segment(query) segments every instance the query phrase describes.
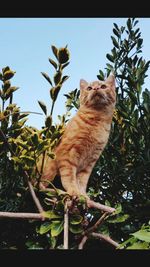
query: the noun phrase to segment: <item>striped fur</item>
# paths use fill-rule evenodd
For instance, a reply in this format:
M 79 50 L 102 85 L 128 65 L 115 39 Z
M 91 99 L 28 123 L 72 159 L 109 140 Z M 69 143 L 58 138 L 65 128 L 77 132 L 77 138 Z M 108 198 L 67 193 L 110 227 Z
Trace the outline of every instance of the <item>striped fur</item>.
M 96 81 L 89 83 L 83 80 L 80 81 L 80 108 L 74 117 L 67 124 L 65 131 L 59 144 L 55 149 L 56 158 L 53 160 L 47 157 L 44 166 L 42 180 L 47 179 L 51 181 L 55 178 L 56 174 L 60 175 L 62 184 L 65 190 L 71 195 L 79 196 L 81 194 L 86 196 L 86 191 L 89 178 L 95 164 L 107 143 L 111 127 L 112 117 L 116 102 L 115 83 L 115 79 L 112 74 L 104 81 Z

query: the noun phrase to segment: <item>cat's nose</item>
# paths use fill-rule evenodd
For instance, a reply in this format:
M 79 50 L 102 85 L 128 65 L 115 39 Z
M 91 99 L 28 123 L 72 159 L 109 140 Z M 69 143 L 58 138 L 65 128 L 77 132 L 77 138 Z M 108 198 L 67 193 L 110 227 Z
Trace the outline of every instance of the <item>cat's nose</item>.
M 99 90 L 99 87 L 94 87 L 94 90 Z

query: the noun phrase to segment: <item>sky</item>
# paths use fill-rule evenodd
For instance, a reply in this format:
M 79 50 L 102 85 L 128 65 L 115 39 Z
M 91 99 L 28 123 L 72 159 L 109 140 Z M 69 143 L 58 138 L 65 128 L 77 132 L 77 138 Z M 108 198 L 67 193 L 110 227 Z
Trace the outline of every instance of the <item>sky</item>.
M 56 104 L 54 109 L 53 118 L 54 122 L 57 122 L 57 116 L 65 113 L 65 103 L 66 99 L 64 95 L 79 87 L 80 79 L 84 79 L 90 82 L 97 79 L 97 75 L 100 69 L 104 70 L 108 61 L 105 55 L 110 52 L 112 48 L 111 36 L 114 22 L 123 27 L 126 22 L 127 18 L 0 18 L 0 73 L 2 68 L 8 66 L 17 73 L 11 80 L 13 86 L 18 86 L 19 90 L 14 93 L 14 101 L 20 107 L 21 111 L 42 112 L 37 100 L 43 101 L 47 106 L 50 113 L 51 101 L 49 95 L 50 86 L 41 74 L 43 71 L 53 78 L 54 70 L 53 66 L 49 63 L 48 58 L 55 59 L 51 49 L 51 45 L 55 45 L 58 49 L 67 45 L 70 52 L 70 64 L 64 70 L 64 75 L 68 75 L 69 79 L 65 82 L 61 90 Z M 150 24 L 150 18 L 137 18 L 139 21 L 139 26 L 142 34 L 141 36 L 144 40 L 142 57 L 150 61 L 150 38 L 149 34 Z M 45 115 L 30 114 L 27 124 L 35 127 L 39 129 L 44 125 Z M 145 87 L 150 88 L 149 78 L 146 79 Z M 150 71 L 148 71 L 147 75 L 150 75 Z

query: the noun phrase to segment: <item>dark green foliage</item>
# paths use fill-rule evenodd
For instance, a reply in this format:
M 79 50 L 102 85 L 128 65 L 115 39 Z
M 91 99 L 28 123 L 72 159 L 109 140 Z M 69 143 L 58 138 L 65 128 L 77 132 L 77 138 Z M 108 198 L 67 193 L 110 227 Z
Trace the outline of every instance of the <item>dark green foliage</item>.
M 113 27 L 119 32 L 113 31 L 118 38 L 119 48 L 115 43 L 113 38 L 112 38 L 114 46 L 108 59 L 112 62 L 113 57 L 113 62 L 112 66 L 116 77 L 117 103 L 112 125 L 112 128 L 110 138 L 106 148 L 93 171 L 90 184 L 96 191 L 100 190 L 101 194 L 96 197 L 97 200 L 109 200 L 112 206 L 116 203 L 121 203 L 125 213 L 130 215 L 129 219 L 119 227 L 116 223 L 111 230 L 113 234 L 117 231 L 117 236 L 118 241 L 125 240 L 129 234 L 140 228 L 143 223 L 147 224 L 150 219 L 149 209 L 150 207 L 149 201 L 150 183 L 150 119 L 149 111 L 150 107 L 150 90 L 143 88 L 144 80 L 147 76 L 146 73 L 149 67 L 150 61 L 146 62 L 143 58 L 139 56 L 142 47 L 143 39 L 139 38 L 141 35 L 140 31 L 134 26 L 138 23 L 133 19 L 128 19 L 126 27 L 120 28 L 116 25 Z M 106 71 L 108 74 L 110 67 L 107 63 Z

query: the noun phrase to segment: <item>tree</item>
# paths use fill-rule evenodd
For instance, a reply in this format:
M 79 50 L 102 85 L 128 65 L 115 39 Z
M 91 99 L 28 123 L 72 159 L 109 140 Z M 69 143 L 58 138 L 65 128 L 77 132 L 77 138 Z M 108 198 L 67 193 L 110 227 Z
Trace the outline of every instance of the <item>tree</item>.
M 69 77 L 62 73 L 69 63 L 69 52 L 67 47 L 61 48 L 51 47 L 56 60 L 49 59 L 50 64 L 55 68 L 53 80 L 45 73 L 41 73 L 51 86 L 50 93 L 52 104 L 50 113 L 43 101 L 38 102 L 45 116 L 45 124 L 41 130 L 25 125 L 27 113 L 22 113 L 17 105 L 13 104 L 13 93 L 19 88 L 11 86 L 10 79 L 16 74 L 9 67 L 3 68 L 0 77 L 2 84 L 0 95 L 2 102 L 0 113 L 1 123 L 0 146 L 0 210 L 5 211 L 13 211 L 36 212 L 36 206 L 39 210 L 43 207 L 42 213 L 44 218 L 48 218 L 44 222 L 35 220 L 22 221 L 7 219 L 0 221 L 1 232 L 0 236 L 1 248 L 52 248 L 59 249 L 63 248 L 63 233 L 68 227 L 64 222 L 64 212 L 69 221 L 69 247 L 75 249 L 83 247 L 89 249 L 95 247 L 100 249 L 106 245 L 98 240 L 104 240 L 108 243 L 107 248 L 118 247 L 117 243 L 113 241 L 110 236 L 119 243 L 125 242 L 119 247 L 128 248 L 141 248 L 145 249 L 150 247 L 149 226 L 149 210 L 150 202 L 149 198 L 150 162 L 150 93 L 147 88 L 143 88 L 150 61 L 147 62 L 140 56 L 143 42 L 137 20 L 128 18 L 125 26 L 120 27 L 114 23 L 112 40 L 113 46 L 111 53 L 106 55 L 110 63 L 106 64 L 105 71 L 100 70 L 97 76 L 101 81 L 109 75 L 110 71 L 114 71 L 116 77 L 117 103 L 113 119 L 111 134 L 106 148 L 93 170 L 88 187 L 88 193 L 92 200 L 117 208 L 112 214 L 104 213 L 96 209 L 87 209 L 85 199 L 81 197 L 76 203 L 71 202 L 72 207 L 68 210 L 66 204 L 69 200 L 67 195 L 63 192 L 60 184 L 50 184 L 52 190 L 46 191 L 39 191 L 39 183 L 42 171 L 37 170 L 37 161 L 42 154 L 44 160 L 46 151 L 50 157 L 54 158 L 53 150 L 63 133 L 64 127 L 68 120 L 68 113 L 74 106 L 77 110 L 79 106 L 79 93 L 77 89 L 65 95 L 67 99 L 66 103 L 67 111 L 65 115 L 59 116 L 60 124 L 54 124 L 52 117 L 55 103 L 64 83 Z M 40 203 L 33 194 L 30 180 L 34 181 L 35 191 Z M 18 233 L 12 230 L 17 227 Z M 36 205 L 32 202 L 31 194 Z M 128 239 L 132 232 L 132 238 Z M 98 238 L 97 242 L 94 237 Z

